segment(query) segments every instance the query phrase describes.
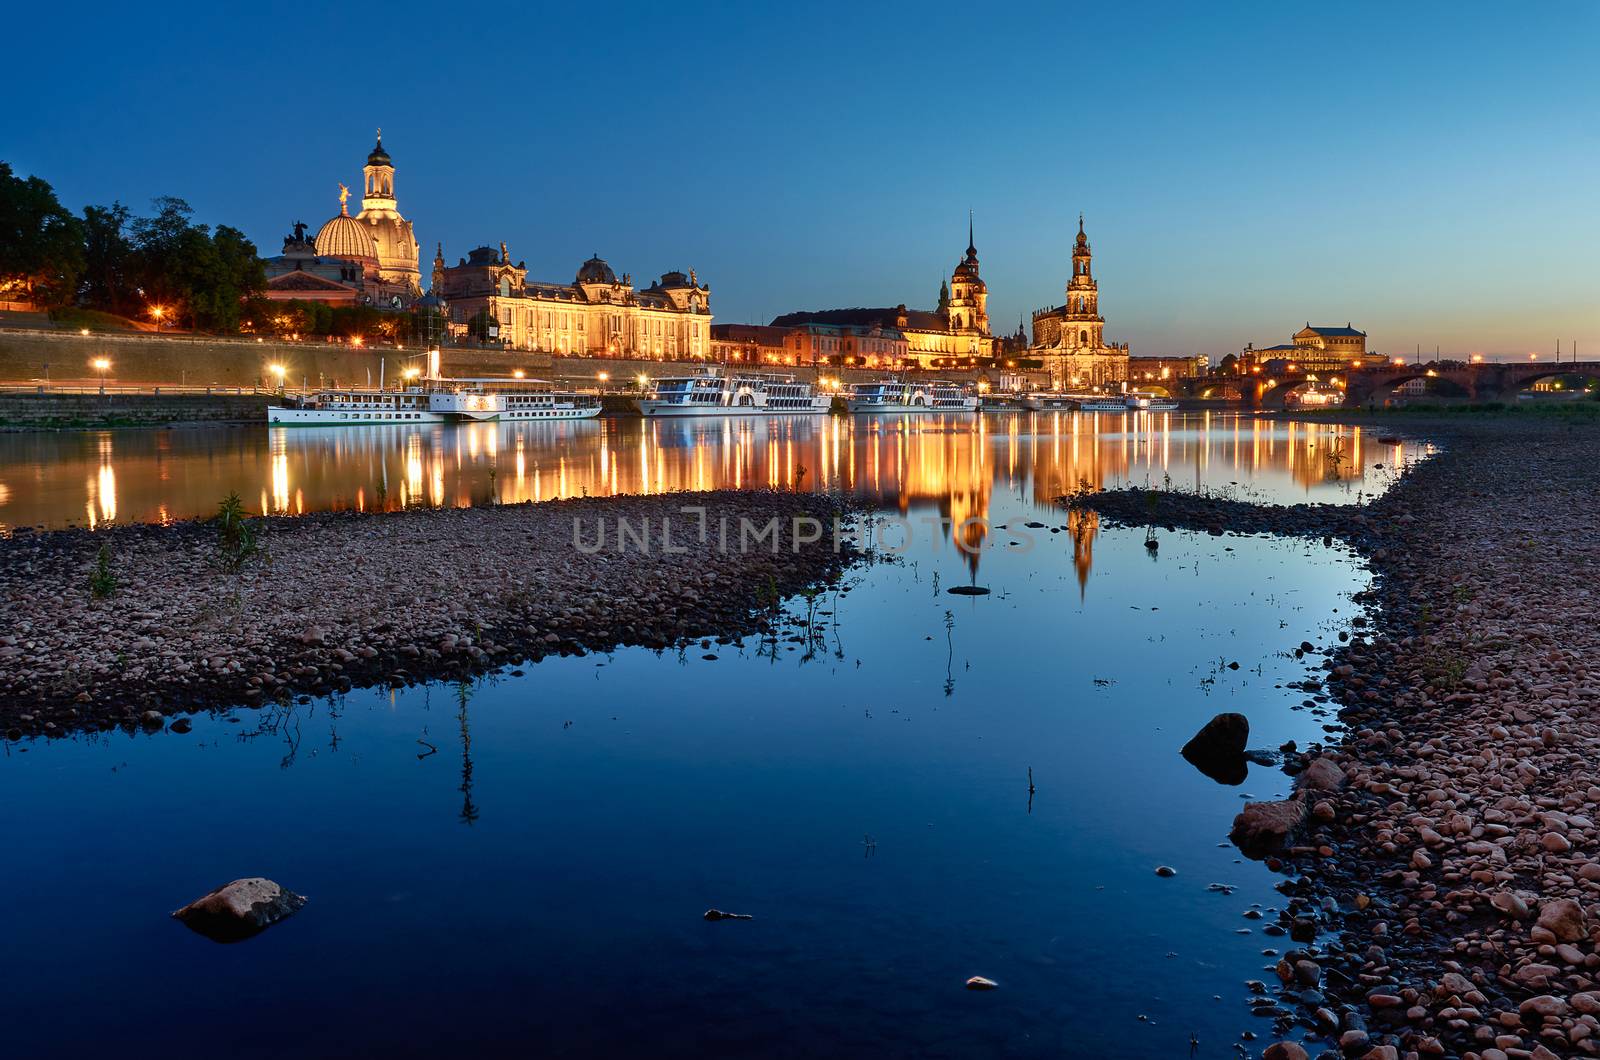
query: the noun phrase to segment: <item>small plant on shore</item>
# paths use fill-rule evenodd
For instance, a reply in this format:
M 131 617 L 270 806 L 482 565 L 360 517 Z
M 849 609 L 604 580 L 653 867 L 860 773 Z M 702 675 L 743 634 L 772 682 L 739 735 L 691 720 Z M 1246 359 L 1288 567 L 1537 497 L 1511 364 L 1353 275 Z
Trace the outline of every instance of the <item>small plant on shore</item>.
M 376 503 L 376 510 L 381 511 L 386 510 L 387 492 L 387 483 L 381 480 L 374 485 L 374 496 Z
M 241 499 L 236 492 L 232 492 L 219 503 L 218 515 L 214 519 L 218 532 L 218 554 L 223 568 L 230 573 L 237 573 L 249 561 L 262 552 L 254 528 L 250 525 L 249 514 L 244 508 Z
M 497 476 L 497 466 L 491 462 L 488 467 L 489 493 L 490 505 L 498 505 Z
M 117 588 L 117 578 L 111 567 L 111 556 L 109 544 L 102 544 L 96 555 L 96 561 L 88 582 L 92 599 L 106 599 L 114 595 Z
M 792 490 L 797 493 L 804 491 L 804 482 L 807 471 L 803 464 L 796 467 Z

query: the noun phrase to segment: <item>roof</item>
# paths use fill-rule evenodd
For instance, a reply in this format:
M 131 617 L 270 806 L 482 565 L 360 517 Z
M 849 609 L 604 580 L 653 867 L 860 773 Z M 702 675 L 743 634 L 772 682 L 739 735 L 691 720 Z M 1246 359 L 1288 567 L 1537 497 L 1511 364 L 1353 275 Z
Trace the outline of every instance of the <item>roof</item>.
M 323 225 L 316 235 L 314 245 L 319 256 L 362 259 L 376 259 L 378 255 L 375 242 L 368 226 L 342 211 Z
M 602 259 L 598 255 L 594 255 L 580 266 L 576 276 L 575 283 L 582 284 L 587 283 L 610 284 L 616 284 L 617 278 L 611 267 Z
M 272 277 L 267 280 L 267 287 L 272 290 L 321 291 L 355 291 L 354 287 L 300 270 L 295 270 Z
M 1302 330 L 1325 336 L 1365 336 L 1364 332 L 1349 326 L 1308 326 Z
M 711 324 L 711 337 L 718 341 L 752 342 L 765 345 L 781 346 L 788 329 L 763 325 L 735 324 Z
M 890 329 L 900 327 L 898 319 L 902 312 L 906 318 L 905 329 L 944 332 L 948 330 L 946 318 L 938 312 L 904 309 L 898 307 L 858 308 L 795 312 L 782 315 L 773 319 L 772 326 L 782 327 L 815 323 L 824 324 L 866 326 L 878 326 Z

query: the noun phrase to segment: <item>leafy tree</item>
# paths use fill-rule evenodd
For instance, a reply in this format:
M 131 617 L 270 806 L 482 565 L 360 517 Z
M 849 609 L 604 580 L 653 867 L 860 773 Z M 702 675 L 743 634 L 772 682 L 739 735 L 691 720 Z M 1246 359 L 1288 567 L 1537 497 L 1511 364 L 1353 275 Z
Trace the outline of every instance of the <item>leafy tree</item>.
M 266 281 L 264 267 L 253 243 L 238 229 L 219 224 L 212 235 L 207 272 L 198 282 L 193 294 L 194 318 L 198 326 L 212 331 L 227 332 L 237 331 L 246 299 L 264 290 Z
M 32 301 L 56 305 L 70 300 L 76 291 L 78 277 L 84 267 L 82 233 L 77 219 L 62 207 L 50 185 L 38 177 L 18 178 L 9 163 L 0 162 L 0 291 L 13 290 Z
M 131 212 L 118 201 L 107 207 L 85 206 L 81 227 L 83 232 L 85 266 L 79 290 L 79 301 L 87 307 L 107 312 L 128 315 L 136 310 L 133 274 L 133 248 L 126 233 Z
M 216 331 L 236 331 L 241 318 L 243 301 L 265 289 L 265 271 L 253 243 L 238 230 L 222 224 L 213 234 L 207 226 L 191 223 L 192 208 L 182 199 L 162 197 L 155 200 L 156 214 L 131 221 L 135 269 L 143 296 L 149 304 L 166 306 L 171 317 L 188 321 L 190 326 Z

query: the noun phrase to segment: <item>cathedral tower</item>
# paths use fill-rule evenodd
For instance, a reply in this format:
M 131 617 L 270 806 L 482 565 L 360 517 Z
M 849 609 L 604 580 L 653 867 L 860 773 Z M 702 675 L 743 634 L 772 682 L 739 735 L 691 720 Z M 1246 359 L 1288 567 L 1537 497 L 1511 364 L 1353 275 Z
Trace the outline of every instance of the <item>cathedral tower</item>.
M 365 182 L 362 209 L 357 219 L 368 226 L 377 251 L 380 278 L 387 283 L 402 285 L 414 296 L 420 294 L 419 248 L 412 229 L 412 224 L 399 213 L 394 188 L 394 168 L 391 158 L 383 147 L 380 128 L 375 146 L 368 156 L 364 171 Z
M 1098 312 L 1098 292 L 1091 268 L 1091 249 L 1084 230 L 1083 214 L 1080 214 L 1080 225 L 1073 251 L 1073 269 L 1066 290 L 1065 314 L 1062 323 L 1061 346 L 1096 348 L 1101 347 L 1104 321 Z
M 956 267 L 951 279 L 947 314 L 951 331 L 989 336 L 989 320 L 987 312 L 987 288 L 979 273 L 979 263 L 974 242 L 972 220 L 969 212 L 969 242 L 964 259 Z

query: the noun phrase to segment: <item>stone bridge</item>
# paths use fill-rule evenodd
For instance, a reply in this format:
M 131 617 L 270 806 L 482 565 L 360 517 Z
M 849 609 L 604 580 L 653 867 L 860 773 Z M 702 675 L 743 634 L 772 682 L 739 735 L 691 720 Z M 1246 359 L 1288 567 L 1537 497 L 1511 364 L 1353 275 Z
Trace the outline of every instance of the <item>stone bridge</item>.
M 1234 400 L 1255 408 L 1282 408 L 1293 393 L 1310 381 L 1336 385 L 1345 391 L 1345 404 L 1359 406 L 1385 400 L 1399 387 L 1415 379 L 1436 380 L 1470 401 L 1500 400 L 1547 378 L 1575 375 L 1600 382 L 1600 361 L 1536 361 L 1532 362 L 1438 362 L 1356 370 L 1340 374 L 1294 372 L 1263 376 L 1214 376 L 1168 382 L 1167 387 L 1174 396 L 1214 400 Z

